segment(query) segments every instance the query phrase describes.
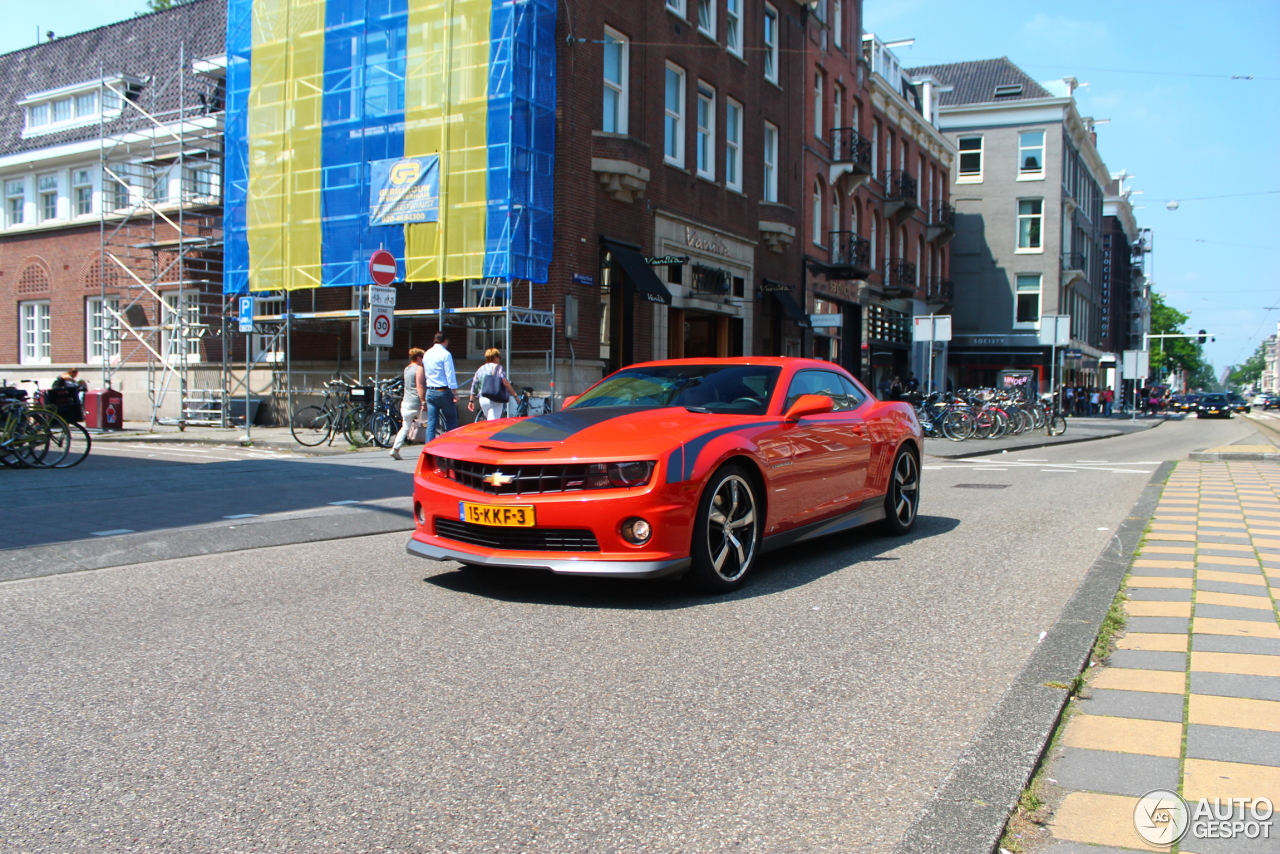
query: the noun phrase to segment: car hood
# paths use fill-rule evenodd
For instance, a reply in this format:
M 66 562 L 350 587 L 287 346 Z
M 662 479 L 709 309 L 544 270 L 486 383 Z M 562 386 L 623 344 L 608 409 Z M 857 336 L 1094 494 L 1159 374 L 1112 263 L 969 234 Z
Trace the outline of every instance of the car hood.
M 631 407 L 583 407 L 521 419 L 507 419 L 470 425 L 451 432 L 432 443 L 429 450 L 442 456 L 457 455 L 472 459 L 509 459 L 514 452 L 524 459 L 566 460 L 587 458 L 606 459 L 635 459 L 652 458 L 712 431 L 726 427 L 770 422 L 767 417 L 691 412 L 681 407 L 642 409 Z

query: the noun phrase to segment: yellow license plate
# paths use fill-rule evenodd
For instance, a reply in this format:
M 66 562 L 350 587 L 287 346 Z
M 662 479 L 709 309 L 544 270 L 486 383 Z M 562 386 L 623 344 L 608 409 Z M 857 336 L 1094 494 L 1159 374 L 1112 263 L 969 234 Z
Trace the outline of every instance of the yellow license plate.
M 534 506 L 488 505 L 465 502 L 459 502 L 459 514 L 462 521 L 482 525 L 508 527 L 535 527 L 535 513 Z

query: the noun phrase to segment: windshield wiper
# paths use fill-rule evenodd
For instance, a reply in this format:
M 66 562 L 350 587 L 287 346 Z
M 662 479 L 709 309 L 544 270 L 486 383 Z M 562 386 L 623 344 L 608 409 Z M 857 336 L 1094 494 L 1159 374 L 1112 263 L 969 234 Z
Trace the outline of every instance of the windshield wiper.
M 687 411 L 699 413 L 709 414 L 712 412 L 708 408 L 700 406 L 685 405 L 684 407 Z

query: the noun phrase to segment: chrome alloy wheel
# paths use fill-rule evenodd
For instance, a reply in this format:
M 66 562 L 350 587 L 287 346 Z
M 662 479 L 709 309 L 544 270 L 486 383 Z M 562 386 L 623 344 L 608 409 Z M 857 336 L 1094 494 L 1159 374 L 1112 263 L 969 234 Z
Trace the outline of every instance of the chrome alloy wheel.
M 737 581 L 752 564 L 758 542 L 756 501 L 750 483 L 742 475 L 732 474 L 719 482 L 709 507 L 706 529 L 708 551 L 712 568 L 718 576 L 726 581 Z
M 904 451 L 900 453 L 894 467 L 891 480 L 891 505 L 888 509 L 896 519 L 898 527 L 905 530 L 910 528 L 914 522 L 918 507 L 920 482 L 918 464 L 912 454 Z

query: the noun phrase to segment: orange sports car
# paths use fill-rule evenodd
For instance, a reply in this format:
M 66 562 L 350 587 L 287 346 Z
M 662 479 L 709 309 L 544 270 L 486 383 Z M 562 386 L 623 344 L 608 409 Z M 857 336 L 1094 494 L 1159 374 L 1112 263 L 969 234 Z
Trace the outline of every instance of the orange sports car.
M 873 522 L 891 534 L 906 534 L 915 522 L 919 500 L 922 429 L 910 404 L 879 401 L 838 365 L 806 358 L 744 358 L 674 360 L 635 364 L 606 377 L 558 411 L 530 418 L 479 422 L 445 434 L 424 448 L 415 472 L 414 507 L 416 530 L 406 547 L 411 554 L 473 566 L 523 567 L 569 574 L 650 578 L 681 574 L 701 589 L 719 593 L 739 586 L 762 552 Z

